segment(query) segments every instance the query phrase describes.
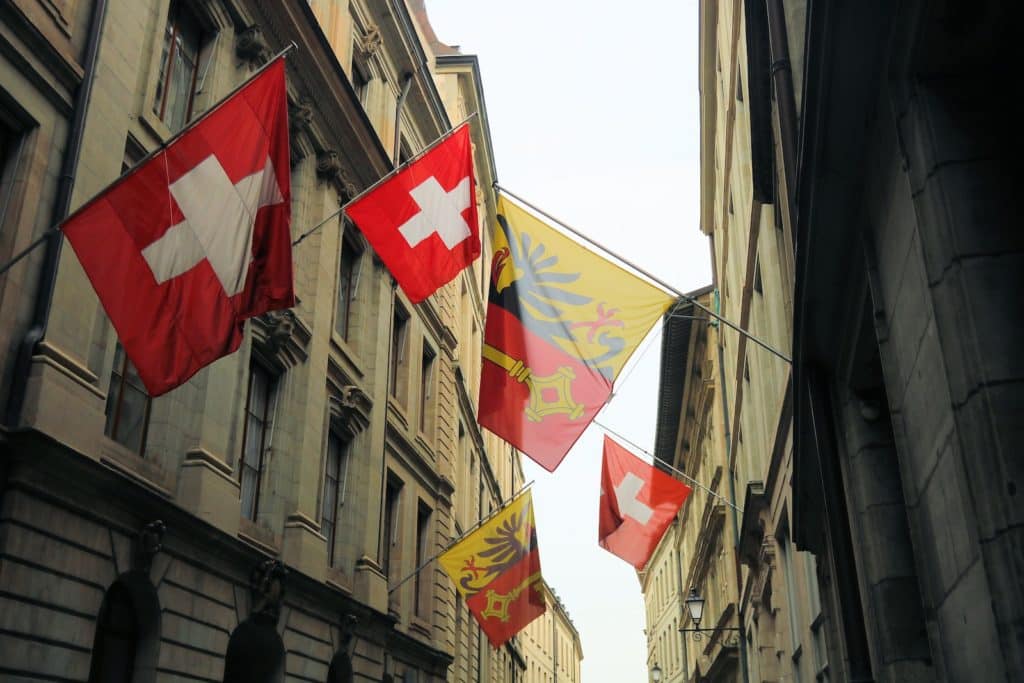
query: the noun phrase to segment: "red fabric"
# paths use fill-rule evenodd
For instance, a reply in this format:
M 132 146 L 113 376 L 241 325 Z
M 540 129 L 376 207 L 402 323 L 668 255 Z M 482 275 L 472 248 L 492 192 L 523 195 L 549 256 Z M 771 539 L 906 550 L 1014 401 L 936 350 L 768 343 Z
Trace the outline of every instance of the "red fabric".
M 150 394 L 155 397 L 179 386 L 207 364 L 238 349 L 243 338 L 243 319 L 294 305 L 290 235 L 289 147 L 284 62 L 279 59 L 169 146 L 69 217 L 61 226 L 100 299 L 129 357 Z M 243 290 L 230 297 L 205 258 L 186 272 L 159 284 L 141 252 L 184 218 L 169 190 L 169 185 L 213 155 L 233 184 L 265 168 L 269 156 L 283 201 L 260 209 L 255 216 L 250 261 Z
M 575 376 L 571 383 L 571 400 L 583 408 L 578 415 L 551 413 L 540 422 L 530 420 L 525 408 L 530 404 L 530 386 L 514 378 L 503 368 L 492 362 L 482 362 L 478 416 L 478 423 L 504 439 L 549 471 L 554 471 L 572 446 L 596 415 L 611 394 L 612 385 L 605 377 L 591 367 L 528 331 L 517 317 L 492 302 L 488 305 L 485 343 L 524 363 L 530 370 L 532 377 L 549 377 L 566 368 Z M 542 398 L 546 401 L 557 400 L 556 389 L 543 389 Z
M 604 445 L 599 512 L 599 545 L 631 564 L 639 571 L 644 567 L 691 490 L 688 486 L 641 460 L 606 435 Z M 616 491 L 630 473 L 642 481 L 642 486 L 637 489 L 627 483 L 618 495 Z M 644 524 L 634 516 L 646 508 L 650 510 L 650 517 Z M 620 507 L 619 495 L 622 495 L 624 504 Z
M 487 636 L 493 647 L 498 648 L 547 610 L 542 590 L 541 570 L 538 550 L 534 547 L 525 557 L 504 572 L 482 590 L 467 599 L 467 605 Z M 507 604 L 507 611 L 500 615 L 495 612 L 503 612 L 501 603 L 492 598 L 511 595 L 516 594 Z M 490 606 L 488 594 L 492 594 Z
M 424 300 L 439 288 L 452 280 L 479 256 L 481 251 L 469 124 L 464 124 L 418 159 L 347 208 L 346 213 L 360 229 L 407 296 L 414 304 Z M 399 231 L 401 226 L 423 210 L 409 192 L 431 178 L 435 178 L 445 192 L 453 191 L 465 178 L 469 179 L 469 205 L 460 213 L 471 231 L 471 235 L 449 249 L 438 234 L 431 234 L 413 247 Z

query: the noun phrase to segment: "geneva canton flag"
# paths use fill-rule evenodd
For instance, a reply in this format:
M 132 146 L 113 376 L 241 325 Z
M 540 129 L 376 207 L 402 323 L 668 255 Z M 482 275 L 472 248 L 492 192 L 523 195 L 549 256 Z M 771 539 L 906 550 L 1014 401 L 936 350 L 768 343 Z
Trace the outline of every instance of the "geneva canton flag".
M 465 123 L 423 155 L 348 207 L 345 212 L 355 222 L 412 303 L 419 303 L 456 276 L 479 256 L 481 250 L 469 124 Z
M 481 375 L 478 422 L 552 472 L 611 395 L 614 379 L 652 326 L 674 302 L 673 297 L 566 237 L 501 196 L 498 203 L 498 227 L 495 233 Z
M 290 168 L 284 60 L 279 58 L 233 95 L 186 130 L 177 140 L 134 169 L 67 219 L 62 227 L 148 392 L 154 397 L 177 387 L 214 360 L 237 350 L 242 340 L 244 319 L 294 305 L 290 235 Z
M 454 582 L 457 590 L 466 600 L 467 605 L 494 647 L 499 647 L 546 610 L 531 493 L 526 491 L 454 546 L 439 556 L 441 566 Z

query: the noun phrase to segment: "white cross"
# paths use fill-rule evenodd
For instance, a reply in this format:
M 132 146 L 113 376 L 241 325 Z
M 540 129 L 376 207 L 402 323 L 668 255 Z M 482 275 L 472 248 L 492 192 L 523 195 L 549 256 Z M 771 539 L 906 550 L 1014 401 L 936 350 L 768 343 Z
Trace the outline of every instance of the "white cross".
M 631 472 L 627 472 L 624 478 L 615 488 L 615 493 L 620 513 L 625 516 L 629 516 L 643 525 L 647 524 L 653 514 L 653 509 L 637 499 L 637 495 L 645 484 L 645 480 Z
M 446 192 L 433 175 L 409 192 L 419 206 L 421 211 L 398 228 L 410 247 L 414 247 L 430 235 L 436 232 L 449 250 L 453 248 L 471 235 L 470 227 L 461 213 L 470 206 L 470 180 L 468 176 L 462 179 L 452 191 Z
M 269 155 L 263 169 L 233 184 L 216 157 L 211 155 L 170 185 L 169 189 L 184 217 L 184 221 L 173 226 L 159 239 L 142 250 L 142 254 L 158 283 L 163 283 L 192 269 L 204 259 L 208 260 L 228 296 L 234 296 L 243 290 L 251 257 L 252 237 L 256 213 L 262 207 L 284 202 Z

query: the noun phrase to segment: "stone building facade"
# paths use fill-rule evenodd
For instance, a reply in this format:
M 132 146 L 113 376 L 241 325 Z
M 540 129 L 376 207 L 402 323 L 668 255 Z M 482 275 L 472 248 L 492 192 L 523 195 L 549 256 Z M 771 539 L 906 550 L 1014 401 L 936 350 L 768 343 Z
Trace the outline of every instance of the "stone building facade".
M 0 677 L 93 680 L 523 681 L 525 663 L 518 639 L 498 651 L 490 648 L 436 562 L 403 583 L 416 567 L 522 486 L 518 453 L 477 428 L 475 417 L 487 267 L 482 260 L 422 305 L 410 305 L 354 226 L 335 218 L 293 248 L 297 307 L 249 322 L 242 349 L 203 370 L 179 389 L 153 400 L 145 395 L 73 253 L 54 238 L 0 277 L 0 402 L 5 408 L 0 448 Z M 135 0 L 15 0 L 0 6 L 0 261 L 7 260 L 230 91 L 291 41 L 298 47 L 287 56 L 292 165 L 292 228 L 296 237 L 474 111 L 473 139 L 484 241 L 494 216 L 494 164 L 477 61 L 435 40 L 421 3 L 361 1 Z
M 797 543 L 818 555 L 826 610 L 832 614 L 837 637 L 829 641 L 835 679 L 889 681 L 1017 681 L 1024 678 L 1024 508 L 1017 497 L 1024 466 L 1020 413 L 1024 373 L 1020 352 L 1024 331 L 1019 301 L 1024 275 L 1024 242 L 1014 205 L 1017 151 L 1004 135 L 1015 128 L 1016 113 L 1003 99 L 1004 84 L 1016 78 L 1019 9 L 1014 3 L 908 2 L 805 3 L 806 40 L 788 42 L 803 86 L 793 167 L 795 258 L 794 406 L 796 414 L 793 507 Z
M 545 614 L 533 621 L 520 633 L 518 640 L 524 660 L 525 667 L 521 679 L 522 683 L 580 683 L 580 670 L 583 654 L 579 635 L 566 608 L 555 592 L 545 582 L 544 591 L 547 608 Z

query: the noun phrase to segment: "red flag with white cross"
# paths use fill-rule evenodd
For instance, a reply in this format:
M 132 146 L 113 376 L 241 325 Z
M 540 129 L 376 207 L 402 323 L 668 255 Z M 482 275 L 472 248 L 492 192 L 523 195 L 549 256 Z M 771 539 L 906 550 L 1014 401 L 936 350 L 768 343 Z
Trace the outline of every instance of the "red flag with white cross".
M 604 443 L 599 519 L 599 545 L 642 571 L 681 506 L 691 492 L 690 487 L 648 464 L 605 435 Z
M 424 154 L 348 207 L 346 213 L 360 229 L 407 296 L 414 304 L 424 300 L 440 287 L 452 280 L 479 256 L 481 248 L 477 215 L 470 129 L 468 122 L 459 127 Z
M 182 384 L 203 367 L 240 348 L 245 318 L 294 305 L 290 235 L 290 166 L 284 60 L 279 58 L 231 96 L 190 126 L 179 137 L 70 216 L 61 226 L 99 297 L 128 355 L 150 395 L 158 396 Z

